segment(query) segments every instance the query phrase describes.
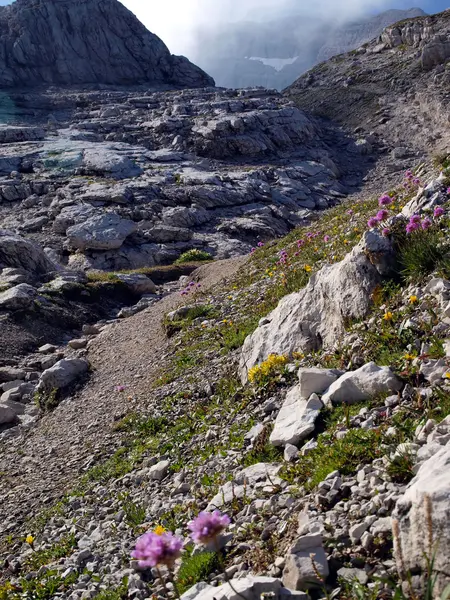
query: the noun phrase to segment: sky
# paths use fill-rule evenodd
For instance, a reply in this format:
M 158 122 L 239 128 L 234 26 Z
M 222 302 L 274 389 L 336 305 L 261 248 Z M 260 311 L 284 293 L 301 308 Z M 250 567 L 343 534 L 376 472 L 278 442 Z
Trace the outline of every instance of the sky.
M 305 13 L 313 11 L 315 15 L 336 13 L 336 0 L 317 0 L 313 3 L 303 0 L 119 0 L 140 18 L 148 29 L 160 37 L 168 46 L 172 53 L 189 55 L 195 40 L 195 29 L 198 25 L 223 23 L 225 21 L 238 21 L 245 18 L 252 20 L 295 10 L 297 12 L 303 9 Z M 430 13 L 440 11 L 450 7 L 450 0 L 340 0 L 339 11 L 342 16 L 356 18 L 367 12 L 376 12 L 390 8 L 408 8 L 417 6 Z M 12 0 L 0 0 L 0 5 L 10 4 Z

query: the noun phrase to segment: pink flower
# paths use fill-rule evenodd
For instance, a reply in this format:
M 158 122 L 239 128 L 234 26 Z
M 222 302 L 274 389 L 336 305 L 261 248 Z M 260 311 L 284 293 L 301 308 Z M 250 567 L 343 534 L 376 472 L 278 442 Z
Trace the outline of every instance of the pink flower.
M 412 183 L 415 185 L 419 186 L 421 183 L 420 179 L 416 177 L 414 179 L 413 177 Z
M 419 224 L 410 222 L 406 225 L 406 232 L 409 234 L 418 229 L 419 229 Z
M 413 224 L 420 224 L 421 220 L 421 217 L 418 215 L 412 215 L 409 222 Z
M 422 221 L 421 226 L 423 230 L 426 230 L 432 226 L 432 221 L 427 217 Z
M 297 241 L 297 247 L 300 248 L 305 244 L 305 241 L 302 239 L 301 239 Z
M 200 512 L 198 516 L 195 519 L 188 523 L 188 527 L 191 531 L 191 536 L 194 542 L 205 544 L 215 540 L 220 534 L 231 522 L 230 518 L 226 515 L 217 510 L 211 513 L 207 512 Z
M 414 178 L 413 177 L 413 174 L 411 170 L 407 170 L 405 174 L 405 178 L 410 179 Z
M 388 237 L 390 234 L 390 229 L 388 228 L 383 228 L 382 231 L 382 235 L 386 237 Z
M 388 217 L 389 213 L 386 209 L 383 209 L 379 211 L 378 212 L 376 216 L 376 217 L 378 221 L 382 221 L 386 219 Z
M 324 242 L 327 243 L 331 240 L 329 239 L 331 239 L 329 235 L 325 235 L 324 238 Z
M 126 386 L 122 385 L 118 385 L 115 387 L 115 391 L 120 392 L 124 392 L 126 388 Z
M 154 567 L 160 564 L 172 568 L 177 558 L 181 555 L 181 551 L 183 544 L 183 540 L 169 532 L 159 535 L 153 532 L 149 532 L 141 536 L 137 541 L 135 549 L 131 554 L 133 558 L 137 559 L 141 568 Z
M 379 222 L 377 218 L 375 217 L 371 217 L 367 222 L 368 227 L 371 228 L 377 227 L 377 226 Z
M 263 247 L 264 245 L 264 243 L 260 241 L 261 242 L 258 242 L 257 246 L 259 247 Z
M 438 217 L 442 216 L 445 212 L 443 208 L 439 206 L 437 206 L 434 210 L 434 217 Z
M 450 195 L 450 187 L 449 188 L 448 187 L 446 191 L 447 195 Z
M 311 239 L 315 236 L 314 235 L 312 232 L 308 232 L 306 235 L 306 237 L 309 239 Z
M 387 206 L 391 204 L 393 200 L 392 199 L 389 195 L 385 194 L 379 198 L 379 206 Z
M 353 212 L 355 212 L 351 209 L 350 208 L 347 212 L 348 215 L 353 215 Z

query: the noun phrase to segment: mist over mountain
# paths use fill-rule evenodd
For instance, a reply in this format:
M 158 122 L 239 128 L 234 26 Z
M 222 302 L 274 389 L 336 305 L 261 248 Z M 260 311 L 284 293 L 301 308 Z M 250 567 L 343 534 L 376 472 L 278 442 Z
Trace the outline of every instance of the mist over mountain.
M 345 22 L 339 21 L 332 25 L 329 18 L 322 13 L 312 14 L 285 14 L 280 18 L 273 18 L 257 21 L 248 20 L 211 26 L 201 26 L 197 32 L 197 43 L 189 57 L 215 78 L 217 85 L 234 88 L 252 86 L 260 86 L 281 89 L 289 85 L 299 76 L 314 65 L 335 55 L 349 51 L 380 35 L 384 28 L 400 20 L 426 15 L 421 8 L 412 8 L 407 10 L 388 10 L 377 15 L 354 20 L 348 17 Z

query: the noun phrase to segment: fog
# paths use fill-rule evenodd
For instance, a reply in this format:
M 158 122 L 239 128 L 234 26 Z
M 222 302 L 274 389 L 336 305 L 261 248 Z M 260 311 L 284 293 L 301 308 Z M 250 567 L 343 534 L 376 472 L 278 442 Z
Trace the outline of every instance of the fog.
M 197 41 L 198 30 L 207 27 L 212 30 L 216 28 L 222 29 L 226 23 L 234 23 L 242 21 L 251 21 L 262 22 L 293 15 L 302 15 L 320 19 L 333 25 L 357 19 L 390 8 L 408 8 L 415 5 L 410 1 L 398 0 L 315 0 L 314 2 L 301 0 L 121 0 L 129 9 L 133 11 L 148 28 L 165 42 L 173 53 L 185 55 L 189 57 L 199 52 Z

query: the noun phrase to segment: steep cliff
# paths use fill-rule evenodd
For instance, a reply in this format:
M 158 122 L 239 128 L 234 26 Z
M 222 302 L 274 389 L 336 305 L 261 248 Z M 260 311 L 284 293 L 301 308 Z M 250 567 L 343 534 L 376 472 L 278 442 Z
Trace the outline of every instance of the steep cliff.
M 34 86 L 44 84 L 103 84 L 128 85 L 144 83 L 155 84 L 165 84 L 175 87 L 198 87 L 214 85 L 212 78 L 183 57 L 171 55 L 164 43 L 156 36 L 148 31 L 131 12 L 116 0 L 18 0 L 9 6 L 0 8 L 0 87 Z

